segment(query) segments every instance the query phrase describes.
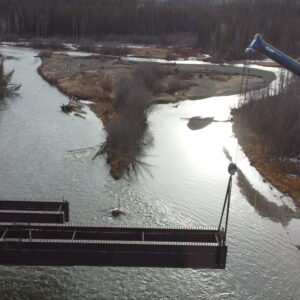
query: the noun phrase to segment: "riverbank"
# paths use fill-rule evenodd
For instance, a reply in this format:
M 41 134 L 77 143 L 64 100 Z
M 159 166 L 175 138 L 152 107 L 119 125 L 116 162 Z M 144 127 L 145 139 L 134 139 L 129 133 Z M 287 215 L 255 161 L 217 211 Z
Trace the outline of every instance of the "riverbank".
M 101 84 L 105 81 L 111 81 L 112 86 L 118 78 L 129 74 L 133 71 L 135 67 L 141 63 L 122 60 L 116 57 L 108 56 L 73 57 L 62 54 L 53 54 L 49 57 L 42 57 L 42 63 L 39 70 L 44 79 L 58 87 L 65 94 L 79 98 L 92 100 L 96 102 L 101 101 Z M 237 94 L 240 90 L 240 84 L 242 72 L 242 68 L 232 66 L 201 64 L 192 64 L 166 63 L 164 65 L 171 69 L 169 76 L 163 78 L 165 86 L 174 84 L 174 77 L 185 83 L 168 89 L 167 86 L 164 92 L 159 91 L 152 93 L 150 103 L 166 103 L 207 98 L 215 96 Z M 261 70 L 252 69 L 248 85 L 249 90 L 259 89 L 269 84 L 276 77 L 272 73 Z
M 189 99 L 192 100 L 206 98 L 215 96 L 235 94 L 239 93 L 242 73 L 242 68 L 232 66 L 199 64 L 179 64 L 173 63 L 159 64 L 155 64 L 156 67 L 163 68 L 155 71 L 159 78 L 152 76 L 150 64 L 133 62 L 115 57 L 109 56 L 71 57 L 63 54 L 48 54 L 42 56 L 42 63 L 39 69 L 39 73 L 45 80 L 54 85 L 62 92 L 71 97 L 75 97 L 79 99 L 87 99 L 96 103 L 91 107 L 94 111 L 101 119 L 106 129 L 109 123 L 113 120 L 120 117 L 120 113 L 116 111 L 114 104 L 116 95 L 115 88 L 117 82 L 137 72 L 143 72 L 139 74 L 150 81 L 151 88 L 149 91 L 149 104 L 176 102 Z M 131 155 L 121 153 L 117 153 L 112 148 L 107 160 L 111 167 L 111 174 L 114 178 L 118 179 L 122 177 L 130 162 Z M 268 85 L 276 77 L 272 73 L 260 70 L 252 69 L 248 84 L 249 90 L 253 90 L 261 88 Z
M 277 94 L 268 93 L 264 95 L 254 94 L 250 94 L 245 103 L 231 111 L 234 122 L 233 130 L 250 161 L 266 180 L 283 193 L 288 195 L 293 198 L 296 204 L 300 207 L 300 155 L 299 151 L 300 143 L 299 137 L 300 133 L 299 119 L 300 97 L 299 78 L 287 76 L 279 79 Z
M 277 62 L 273 61 L 263 61 L 261 62 L 256 62 L 255 64 L 262 66 L 269 67 L 274 67 L 283 68 L 283 66 L 279 65 Z M 294 60 L 300 63 L 300 57 L 296 58 Z
M 281 192 L 286 195 L 289 195 L 294 201 L 296 205 L 300 208 L 300 159 L 295 158 L 287 159 L 280 159 L 277 155 L 273 155 L 269 144 L 259 135 L 249 128 L 244 128 L 239 116 L 236 114 L 233 118 L 233 131 L 238 139 L 239 143 L 249 160 L 251 165 L 255 167 L 258 172 L 270 183 Z

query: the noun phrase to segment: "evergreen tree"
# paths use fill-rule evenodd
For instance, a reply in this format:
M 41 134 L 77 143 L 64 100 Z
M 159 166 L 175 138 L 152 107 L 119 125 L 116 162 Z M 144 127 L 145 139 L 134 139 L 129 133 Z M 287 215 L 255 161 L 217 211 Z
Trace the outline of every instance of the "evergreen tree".
M 11 79 L 14 72 L 14 70 L 10 71 L 9 73 L 5 74 L 4 70 L 3 61 L 4 61 L 2 57 L 0 60 L 0 99 L 1 99 L 6 96 L 12 96 L 20 87 L 20 85 L 11 84 Z

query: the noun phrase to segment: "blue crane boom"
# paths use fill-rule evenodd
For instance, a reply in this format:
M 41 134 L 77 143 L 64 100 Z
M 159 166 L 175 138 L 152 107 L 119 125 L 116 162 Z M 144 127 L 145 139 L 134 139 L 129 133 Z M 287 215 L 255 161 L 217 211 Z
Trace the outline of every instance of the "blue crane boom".
M 258 51 L 275 61 L 297 75 L 300 76 L 300 64 L 279 50 L 274 47 L 263 40 L 260 34 L 256 34 L 255 37 L 249 46 L 245 51 L 248 54 L 252 54 Z

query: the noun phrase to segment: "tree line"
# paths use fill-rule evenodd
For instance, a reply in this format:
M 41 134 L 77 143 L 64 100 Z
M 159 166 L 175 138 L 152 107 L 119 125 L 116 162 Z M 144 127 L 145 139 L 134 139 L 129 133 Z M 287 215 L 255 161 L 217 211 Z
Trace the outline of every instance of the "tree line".
M 0 0 L 0 33 L 2 37 L 17 36 L 26 38 L 41 37 L 45 38 L 56 37 L 72 39 L 77 41 L 88 38 L 98 40 L 104 39 L 110 36 L 134 38 L 138 41 L 142 41 L 178 44 L 186 44 L 206 50 L 215 51 L 223 56 L 231 57 L 241 53 L 257 32 L 263 34 L 264 38 L 273 44 L 292 55 L 297 55 L 300 51 L 300 0 L 241 0 L 237 1 L 195 0 L 43 0 Z M 191 35 L 193 40 L 187 40 Z M 175 35 L 173 39 L 168 38 Z

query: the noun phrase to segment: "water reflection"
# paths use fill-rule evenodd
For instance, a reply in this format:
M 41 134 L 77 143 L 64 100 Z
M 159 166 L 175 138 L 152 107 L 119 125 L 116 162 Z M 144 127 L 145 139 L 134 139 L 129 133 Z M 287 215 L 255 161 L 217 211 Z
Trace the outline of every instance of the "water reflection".
M 137 178 L 139 177 L 143 177 L 146 175 L 152 177 L 153 177 L 153 175 L 150 169 L 154 166 L 153 165 L 145 161 L 145 158 L 148 152 L 148 151 L 153 145 L 154 140 L 151 132 L 147 129 L 144 133 L 142 140 L 141 142 L 140 140 L 140 151 L 139 153 L 131 163 L 128 169 L 127 170 L 125 177 L 128 180 L 132 180 L 133 176 Z
M 293 210 L 285 204 L 279 205 L 275 203 L 270 201 L 263 195 L 259 191 L 255 189 L 240 169 L 238 169 L 237 176 L 237 185 L 240 189 L 241 193 L 245 198 L 250 205 L 255 208 L 256 211 L 260 216 L 265 217 L 275 222 L 280 223 L 284 226 L 287 226 L 292 219 L 300 219 L 300 209 Z M 223 151 L 226 157 L 229 161 L 232 161 L 232 158 L 226 148 L 223 148 Z
M 3 102 L 2 98 L 0 101 L 0 112 L 2 112 L 6 110 L 6 107 L 5 102 Z
M 278 206 L 276 203 L 268 201 L 268 199 L 259 192 L 253 188 L 253 187 L 243 173 L 239 170 L 237 174 L 237 185 L 240 189 L 242 194 L 251 206 L 253 206 L 260 216 L 265 217 L 275 222 L 280 222 L 283 226 L 287 226 L 291 220 L 291 219 L 295 218 L 300 219 L 300 212 L 298 208 L 295 212 L 291 208 L 284 204 Z
M 134 139 L 128 135 L 132 134 L 128 130 L 126 134 L 120 135 L 118 131 L 113 131 L 108 134 L 105 142 L 101 143 L 96 152 L 92 157 L 92 161 L 101 155 L 108 156 L 107 163 L 111 168 L 111 174 L 116 174 L 114 171 L 114 167 L 116 164 L 119 170 L 122 174 L 118 179 L 123 178 L 130 180 L 134 178 L 142 177 L 146 174 L 152 177 L 151 170 L 152 165 L 144 160 L 147 152 L 153 145 L 153 137 L 150 131 L 146 128 L 141 134 L 138 139 Z M 80 155 L 84 152 L 90 151 L 95 147 L 91 147 L 86 149 L 80 149 L 77 151 L 71 151 L 71 155 L 72 154 L 82 153 Z M 112 158 L 111 153 L 115 153 Z M 121 161 L 125 158 L 125 163 Z M 114 139 L 113 143 L 110 139 Z

